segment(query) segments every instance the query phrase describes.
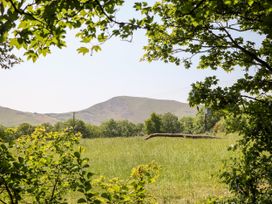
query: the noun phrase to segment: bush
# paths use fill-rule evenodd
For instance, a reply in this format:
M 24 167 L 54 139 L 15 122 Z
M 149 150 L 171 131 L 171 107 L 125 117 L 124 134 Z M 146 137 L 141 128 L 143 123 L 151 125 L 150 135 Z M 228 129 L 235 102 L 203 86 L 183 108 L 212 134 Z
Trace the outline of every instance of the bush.
M 45 129 L 39 126 L 31 135 L 21 137 L 14 142 L 14 145 L 9 146 L 6 144 L 2 143 L 0 148 L 1 154 L 0 188 L 3 190 L 0 197 L 4 203 L 16 203 L 20 202 L 43 203 L 60 203 L 64 201 L 64 196 L 68 189 L 72 189 L 74 182 L 78 177 L 78 169 L 84 169 L 84 167 L 79 165 L 76 157 L 74 154 L 74 145 L 78 143 L 79 135 L 75 135 L 69 132 L 53 132 L 47 133 Z
M 0 187 L 1 191 L 0 198 L 0 202 L 5 203 L 66 203 L 65 198 L 68 192 L 76 192 L 79 197 L 78 203 L 155 203 L 155 201 L 146 190 L 146 185 L 155 181 L 158 174 L 158 168 L 156 164 L 142 165 L 134 169 L 129 179 L 124 181 L 117 178 L 113 179 L 101 179 L 94 181 L 93 174 L 89 170 L 89 159 L 81 157 L 82 148 L 77 145 L 80 137 L 80 133 L 75 134 L 71 131 L 47 132 L 44 127 L 37 127 L 34 132 L 30 135 L 18 138 L 13 144 L 0 143 Z
M 136 203 L 140 204 L 157 203 L 155 198 L 150 194 L 146 188 L 147 185 L 154 182 L 158 176 L 159 169 L 156 163 L 153 162 L 147 165 L 140 165 L 137 167 L 132 169 L 130 177 L 126 180 L 124 180 L 117 178 L 108 179 L 102 176 L 94 180 L 92 184 L 93 184 L 94 188 L 97 188 L 99 192 L 97 195 L 96 199 L 102 201 L 102 203 L 134 204 Z

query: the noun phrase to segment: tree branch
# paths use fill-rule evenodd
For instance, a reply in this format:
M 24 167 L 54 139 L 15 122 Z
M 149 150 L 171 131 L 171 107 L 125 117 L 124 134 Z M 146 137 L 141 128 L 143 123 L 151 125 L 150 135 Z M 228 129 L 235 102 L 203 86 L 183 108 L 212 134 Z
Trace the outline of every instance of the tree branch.
M 106 17 L 108 19 L 112 22 L 113 22 L 121 26 L 123 26 L 127 23 L 121 22 L 119 22 L 115 20 L 106 13 L 103 7 L 100 3 L 99 0 L 95 0 L 95 1 L 97 5 L 101 11 Z
M 29 7 L 35 5 L 36 5 L 36 3 L 32 3 L 27 5 L 26 4 L 25 8 L 21 9 L 24 11 Z
M 11 204 L 15 204 L 13 200 L 13 196 L 12 193 L 9 188 L 4 178 L 2 176 L 1 179 L 2 180 L 6 190 L 9 196 L 11 203 Z
M 0 199 L 0 202 L 4 204 L 8 204 L 7 203 Z
M 233 38 L 230 34 L 225 27 L 222 27 L 222 29 L 227 35 L 230 40 L 235 46 L 235 47 L 239 49 L 243 52 L 251 57 L 258 62 L 263 66 L 267 68 L 271 73 L 272 71 L 272 67 L 266 62 L 257 56 L 255 53 L 251 52 L 245 48 L 239 45 Z
M 51 201 L 53 201 L 56 189 L 58 182 L 58 178 L 56 178 L 55 181 L 51 195 L 50 200 Z
M 244 32 L 252 30 L 248 28 L 249 29 L 242 29 L 234 28 L 229 26 L 225 28 L 239 32 Z
M 241 95 L 241 97 L 246 98 L 257 101 L 262 103 L 266 103 L 266 101 L 261 100 L 254 97 L 249 96 L 245 95 Z
M 43 24 L 45 24 L 45 23 L 35 17 L 31 14 L 26 12 L 25 11 L 20 9 L 16 7 L 15 3 L 11 0 L 7 0 L 9 1 L 16 12 L 22 15 L 26 15 L 31 17 L 32 19 L 37 21 Z
M 136 24 L 135 24 L 128 22 L 121 22 L 117 21 L 107 14 L 103 7 L 100 3 L 99 0 L 95 0 L 95 1 L 97 5 L 101 11 L 106 17 L 106 18 L 112 22 L 117 24 L 121 26 L 120 27 L 124 26 L 125 25 L 129 25 L 135 27 L 133 28 L 142 29 L 147 29 L 148 31 L 148 27 L 143 27 Z
M 197 4 L 196 5 L 188 14 L 184 14 L 186 15 L 190 15 L 194 13 L 193 12 L 199 8 L 206 0 L 202 0 Z
M 58 175 L 56 179 L 55 180 L 52 191 L 50 199 L 50 201 L 53 201 L 55 194 L 55 192 L 57 188 L 58 182 L 59 184 L 59 179 L 60 169 L 58 169 Z

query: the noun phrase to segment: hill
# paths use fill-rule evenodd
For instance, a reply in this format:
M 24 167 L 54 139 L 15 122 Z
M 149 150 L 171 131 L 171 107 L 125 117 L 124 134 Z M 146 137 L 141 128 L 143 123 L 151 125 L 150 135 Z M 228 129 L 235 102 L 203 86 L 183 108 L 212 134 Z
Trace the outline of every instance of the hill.
M 128 120 L 135 123 L 142 122 L 153 112 L 161 114 L 163 113 L 170 112 L 178 116 L 178 117 L 185 116 L 191 116 L 196 114 L 196 109 L 191 108 L 188 104 L 172 100 L 161 100 L 148 98 L 136 97 L 122 96 L 118 96 L 120 97 L 115 97 L 106 101 L 92 106 L 86 109 L 76 112 L 76 118 L 92 124 L 99 124 L 104 121 L 108 120 L 112 118 L 116 120 Z M 15 126 L 22 123 L 26 122 L 34 125 L 44 123 L 54 123 L 58 121 L 64 121 L 72 118 L 72 112 L 56 114 L 57 113 L 44 114 L 25 112 L 15 110 L 3 107 L 0 107 L 0 124 L 7 126 Z
M 191 116 L 196 114 L 196 109 L 191 108 L 188 104 L 172 100 L 162 100 L 147 98 L 138 97 L 122 96 L 118 96 L 120 97 L 115 97 L 104 102 L 95 105 L 83 110 L 76 112 L 76 118 L 94 124 L 99 124 L 104 121 L 112 118 L 118 120 L 128 120 L 135 123 L 142 122 L 153 112 L 161 114 L 163 113 L 170 112 L 180 117 L 183 116 Z M 55 118 L 61 121 L 66 120 L 72 117 L 72 112 L 67 113 L 59 114 L 47 114 L 47 116 Z
M 25 112 L 14 110 L 9 108 L 1 107 L 0 108 L 0 124 L 8 127 L 15 126 L 16 126 L 22 123 L 29 123 L 35 125 L 43 123 L 54 123 L 58 120 L 47 115 L 35 113 Z

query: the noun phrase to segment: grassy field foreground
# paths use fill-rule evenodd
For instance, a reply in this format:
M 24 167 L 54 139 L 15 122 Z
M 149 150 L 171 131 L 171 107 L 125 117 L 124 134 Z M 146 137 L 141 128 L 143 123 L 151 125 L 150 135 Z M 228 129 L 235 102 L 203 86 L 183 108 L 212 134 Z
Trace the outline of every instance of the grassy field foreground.
M 209 196 L 223 195 L 228 193 L 226 186 L 220 183 L 217 176 L 218 172 L 222 167 L 222 160 L 229 158 L 230 154 L 227 150 L 227 147 L 235 142 L 235 136 L 224 136 L 223 139 L 210 140 L 208 139 L 202 139 L 196 140 L 192 139 L 172 138 L 156 138 L 146 141 L 142 137 L 122 138 L 85 139 L 81 142 L 85 149 L 85 156 L 90 158 L 91 168 L 93 172 L 100 175 L 104 175 L 111 178 L 116 177 L 124 178 L 128 177 L 132 168 L 140 164 L 147 163 L 154 161 L 161 166 L 160 176 L 156 183 L 149 187 L 152 193 L 158 199 L 160 203 L 195 203 Z

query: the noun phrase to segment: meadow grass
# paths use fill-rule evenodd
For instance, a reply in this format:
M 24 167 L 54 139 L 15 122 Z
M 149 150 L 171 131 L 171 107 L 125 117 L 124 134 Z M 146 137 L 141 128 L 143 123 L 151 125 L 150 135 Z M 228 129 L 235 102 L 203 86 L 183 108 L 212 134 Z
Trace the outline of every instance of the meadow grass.
M 171 138 L 155 138 L 145 141 L 142 137 L 120 138 L 83 139 L 82 138 L 81 144 L 85 149 L 84 155 L 90 159 L 91 168 L 94 173 L 98 175 L 103 175 L 111 178 L 114 177 L 127 178 L 132 168 L 140 164 L 148 163 L 154 161 L 161 166 L 160 175 L 156 183 L 150 185 L 150 190 L 154 196 L 158 199 L 159 203 L 196 203 L 210 196 L 221 196 L 228 194 L 227 187 L 219 181 L 218 176 L 219 171 L 222 167 L 222 160 L 228 159 L 231 153 L 227 151 L 227 147 L 235 142 L 236 136 L 225 136 L 221 139 L 193 139 Z

